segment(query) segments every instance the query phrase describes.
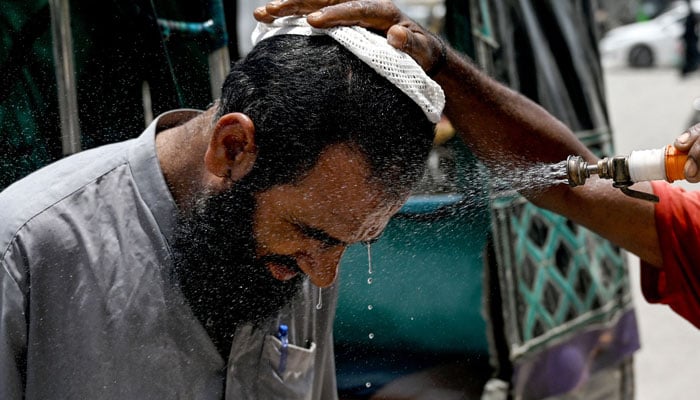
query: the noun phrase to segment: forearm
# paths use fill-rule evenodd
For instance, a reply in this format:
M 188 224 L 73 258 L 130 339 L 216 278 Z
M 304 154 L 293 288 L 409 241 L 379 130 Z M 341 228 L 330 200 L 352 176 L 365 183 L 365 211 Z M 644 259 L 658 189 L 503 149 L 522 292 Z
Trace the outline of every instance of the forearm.
M 655 203 L 630 197 L 613 187 L 610 181 L 592 178 L 583 186 L 572 188 L 565 186 L 561 186 L 551 191 L 548 201 L 544 204 L 537 204 L 565 216 L 627 250 L 635 254 L 652 265 L 661 267 L 662 259 L 655 219 L 654 211 Z M 645 192 L 652 193 L 652 188 L 649 182 L 634 184 L 633 189 Z M 562 197 L 556 201 L 550 200 L 558 196 Z
M 570 129 L 537 104 L 485 75 L 478 68 L 451 51 L 445 68 L 435 77 L 445 91 L 447 100 L 445 113 L 461 135 L 462 139 L 480 160 L 489 167 L 502 171 L 504 162 L 510 164 L 508 170 L 515 174 L 521 174 L 537 162 L 554 163 L 564 160 L 570 154 L 581 155 L 590 162 L 598 159 L 576 137 Z M 585 186 L 573 188 L 567 185 L 554 185 L 550 187 L 521 191 L 527 198 L 537 205 L 567 217 L 632 252 L 654 265 L 661 265 L 661 259 L 654 219 L 654 203 L 631 198 L 612 186 L 611 182 L 592 179 Z M 651 192 L 650 184 L 637 184 L 634 189 Z
M 593 155 L 575 136 L 566 126 L 533 101 L 492 79 L 482 72 L 474 65 L 450 49 L 445 68 L 434 77 L 445 91 L 447 101 L 445 109 L 445 113 L 456 128 L 461 132 L 462 138 L 474 153 L 487 165 L 499 164 L 510 158 L 517 164 L 533 164 L 537 162 L 559 162 L 571 154 L 581 155 L 590 161 L 596 160 Z

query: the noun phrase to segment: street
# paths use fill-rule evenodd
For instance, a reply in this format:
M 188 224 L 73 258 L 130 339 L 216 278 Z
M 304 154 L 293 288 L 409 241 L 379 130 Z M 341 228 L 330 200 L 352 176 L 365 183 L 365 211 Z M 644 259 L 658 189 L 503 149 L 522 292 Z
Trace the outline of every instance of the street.
M 614 139 L 616 154 L 628 154 L 632 150 L 659 148 L 672 143 L 675 138 L 687 128 L 692 112 L 691 104 L 700 94 L 700 71 L 685 79 L 680 78 L 678 71 L 669 69 L 632 70 L 628 69 L 612 69 L 605 72 L 608 103 Z M 664 306 L 648 304 L 642 296 L 639 279 L 639 261 L 635 256 L 629 255 L 631 278 L 643 349 L 635 357 L 637 400 L 697 399 L 700 388 L 700 331 Z M 680 185 L 690 190 L 700 190 L 700 184 L 692 185 L 685 182 Z

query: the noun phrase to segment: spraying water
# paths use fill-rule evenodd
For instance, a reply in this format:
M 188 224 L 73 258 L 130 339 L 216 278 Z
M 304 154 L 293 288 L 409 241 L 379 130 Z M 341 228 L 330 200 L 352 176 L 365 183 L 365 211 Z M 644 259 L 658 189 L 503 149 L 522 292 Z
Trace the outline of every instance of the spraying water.
M 511 189 L 522 191 L 540 191 L 556 185 L 564 184 L 568 184 L 566 165 L 566 160 L 555 163 L 542 163 L 530 164 L 527 168 L 522 167 L 502 166 L 491 171 L 491 178 L 498 184 L 507 186 Z
M 535 188 L 545 188 L 551 186 L 563 184 L 568 184 L 566 169 L 566 159 L 557 163 L 550 164 L 544 163 L 535 164 L 525 175 L 529 182 Z
M 499 153 L 481 155 L 486 160 L 490 160 L 488 169 L 483 163 L 476 163 L 468 168 L 459 169 L 459 177 L 453 177 L 453 186 L 446 188 L 445 193 L 458 193 L 462 198 L 453 210 L 468 219 L 474 212 L 474 220 L 478 220 L 490 196 L 503 192 L 519 191 L 531 193 L 546 190 L 555 186 L 568 184 L 566 164 L 565 160 L 554 163 L 534 163 L 525 150 L 522 154 L 506 157 Z

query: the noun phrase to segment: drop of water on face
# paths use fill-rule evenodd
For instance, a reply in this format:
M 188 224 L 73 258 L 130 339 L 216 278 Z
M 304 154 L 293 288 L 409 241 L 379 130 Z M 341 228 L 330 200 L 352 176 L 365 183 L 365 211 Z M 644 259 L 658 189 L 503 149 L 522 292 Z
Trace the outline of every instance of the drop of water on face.
M 368 339 L 373 339 L 375 335 L 373 334 L 375 333 L 369 333 L 368 337 L 370 338 Z
M 366 382 L 365 384 L 366 388 L 370 388 L 372 386 L 371 382 Z
M 373 282 L 373 278 L 369 277 L 367 280 L 367 283 L 371 285 Z
M 373 308 L 373 304 L 372 306 L 371 304 L 367 306 L 368 311 L 369 310 L 372 310 Z
M 318 290 L 318 300 L 316 305 L 316 309 L 319 310 L 322 308 L 322 288 L 319 287 Z
M 366 242 L 367 253 L 368 261 L 368 273 L 371 275 L 373 272 L 372 264 L 371 249 L 371 242 Z

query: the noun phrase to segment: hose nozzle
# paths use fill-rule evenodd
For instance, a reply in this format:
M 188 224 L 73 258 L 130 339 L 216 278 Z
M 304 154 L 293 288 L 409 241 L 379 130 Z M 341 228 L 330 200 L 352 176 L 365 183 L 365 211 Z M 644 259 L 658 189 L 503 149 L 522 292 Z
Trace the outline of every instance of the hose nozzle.
M 629 171 L 628 158 L 624 156 L 606 157 L 600 160 L 595 164 L 591 165 L 580 156 L 569 155 L 567 158 L 566 168 L 569 185 L 573 187 L 583 185 L 591 175 L 597 175 L 603 179 L 612 179 L 614 187 L 625 186 L 629 186 L 633 184 Z
M 595 164 L 591 165 L 580 156 L 571 155 L 567 157 L 566 170 L 569 185 L 573 187 L 584 185 L 587 179 L 596 174 L 600 179 L 609 179 L 613 180 L 613 186 L 620 189 L 623 193 L 632 197 L 649 201 L 655 202 L 659 201 L 658 197 L 652 194 L 633 190 L 628 187 L 635 183 L 630 174 L 630 157 L 626 156 L 622 156 L 606 157 L 601 159 Z

